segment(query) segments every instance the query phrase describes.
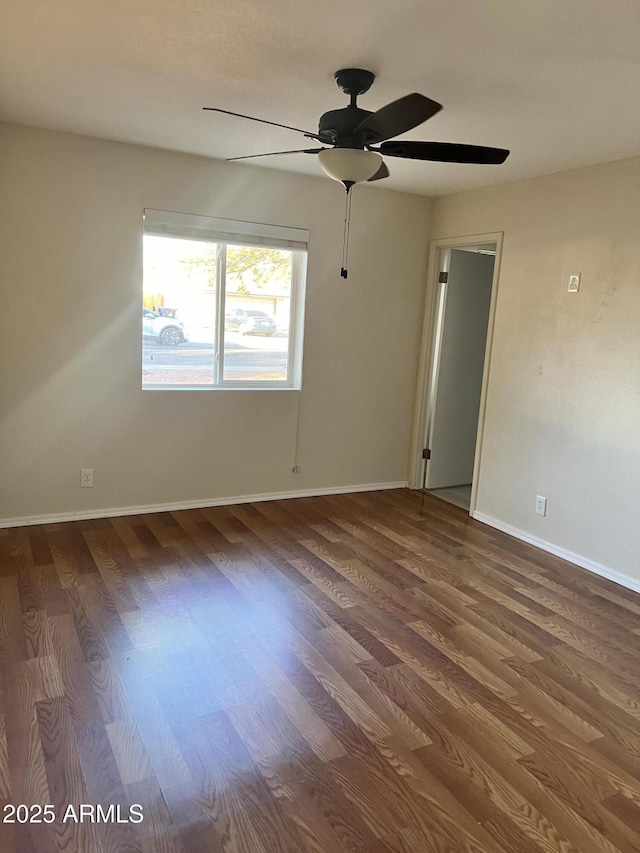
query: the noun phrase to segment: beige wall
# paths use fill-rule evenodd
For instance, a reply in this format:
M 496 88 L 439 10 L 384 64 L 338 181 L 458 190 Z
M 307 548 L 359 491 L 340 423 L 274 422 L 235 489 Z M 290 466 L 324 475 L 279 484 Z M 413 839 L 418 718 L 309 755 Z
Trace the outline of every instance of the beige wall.
M 3 323 L 0 338 L 0 519 L 223 498 L 246 495 L 405 481 L 431 204 L 426 198 L 364 186 L 355 188 L 348 282 L 339 278 L 344 202 L 341 186 L 323 177 L 313 178 L 146 148 L 9 125 L 0 125 L 0 236 L 0 294 Z M 303 391 L 210 391 L 142 392 L 140 359 L 141 237 L 143 207 L 301 227 L 310 229 Z M 300 474 L 291 473 L 300 400 Z M 95 488 L 79 489 L 80 467 L 95 468 Z
M 446 197 L 435 202 L 433 238 L 445 238 L 499 231 L 505 232 L 499 286 L 477 512 L 640 582 L 640 157 Z M 536 494 L 549 497 L 546 519 L 533 514 Z M 567 294 L 568 275 L 582 272 L 581 293 Z
M 405 481 L 427 239 L 505 231 L 478 505 L 481 514 L 637 580 L 640 574 L 640 159 L 621 161 L 438 199 L 432 229 L 428 199 L 366 187 L 355 188 L 349 281 L 339 279 L 343 197 L 339 187 L 329 180 L 223 163 L 180 154 L 9 125 L 0 125 L 0 304 L 4 322 L 0 343 L 0 520 L 301 490 Z M 311 232 L 303 392 L 140 391 L 139 303 L 141 275 L 141 214 L 146 207 L 309 228 Z M 292 474 L 298 401 L 300 409 L 300 474 Z M 95 488 L 79 490 L 79 468 L 95 468 Z M 583 272 L 580 295 L 566 293 L 566 279 L 571 272 Z M 549 497 L 547 518 L 534 515 L 535 494 Z

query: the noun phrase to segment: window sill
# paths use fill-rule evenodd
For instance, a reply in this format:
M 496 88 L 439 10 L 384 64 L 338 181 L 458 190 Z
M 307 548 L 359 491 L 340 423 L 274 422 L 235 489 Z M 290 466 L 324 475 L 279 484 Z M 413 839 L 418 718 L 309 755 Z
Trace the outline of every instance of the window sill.
M 258 391 L 262 392 L 267 391 L 295 391 L 299 392 L 302 389 L 298 386 L 282 385 L 237 385 L 230 384 L 226 385 L 166 385 L 144 386 L 140 389 L 145 392 L 150 391 L 192 391 L 199 392 L 213 391 L 217 392 L 222 391 Z

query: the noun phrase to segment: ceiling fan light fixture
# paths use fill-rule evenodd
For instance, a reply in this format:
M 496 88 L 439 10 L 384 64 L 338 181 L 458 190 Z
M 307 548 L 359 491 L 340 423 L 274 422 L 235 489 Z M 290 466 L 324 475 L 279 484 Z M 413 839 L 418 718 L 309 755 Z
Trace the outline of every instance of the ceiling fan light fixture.
M 348 188 L 355 183 L 366 181 L 378 172 L 382 163 L 382 156 L 376 152 L 347 148 L 337 148 L 322 150 L 318 155 L 319 162 L 325 173 L 331 178 L 342 183 Z

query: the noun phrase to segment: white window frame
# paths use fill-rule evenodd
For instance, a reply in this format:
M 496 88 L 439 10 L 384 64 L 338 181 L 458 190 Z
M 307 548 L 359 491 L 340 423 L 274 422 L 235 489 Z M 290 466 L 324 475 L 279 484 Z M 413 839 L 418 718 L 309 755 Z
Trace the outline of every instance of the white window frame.
M 144 208 L 144 234 L 219 244 L 216 301 L 216 342 L 223 345 L 217 347 L 214 362 L 214 378 L 212 384 L 171 384 L 143 385 L 143 390 L 182 390 L 199 391 L 222 390 L 299 390 L 301 386 L 307 256 L 309 232 L 304 229 L 186 214 Z M 228 245 L 259 246 L 292 251 L 292 264 L 287 364 L 287 378 L 283 380 L 224 380 L 224 353 L 226 282 L 226 249 Z

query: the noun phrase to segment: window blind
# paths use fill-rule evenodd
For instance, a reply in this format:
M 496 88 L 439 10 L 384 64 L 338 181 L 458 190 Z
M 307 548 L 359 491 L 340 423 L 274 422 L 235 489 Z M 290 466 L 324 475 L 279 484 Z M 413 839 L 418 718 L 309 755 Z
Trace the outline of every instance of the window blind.
M 264 246 L 295 251 L 307 250 L 309 235 L 308 230 L 290 227 L 218 218 L 150 209 L 144 209 L 144 233 L 165 236 L 251 246 Z

